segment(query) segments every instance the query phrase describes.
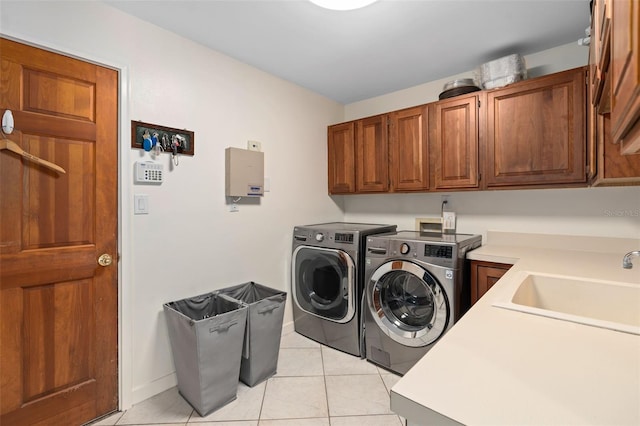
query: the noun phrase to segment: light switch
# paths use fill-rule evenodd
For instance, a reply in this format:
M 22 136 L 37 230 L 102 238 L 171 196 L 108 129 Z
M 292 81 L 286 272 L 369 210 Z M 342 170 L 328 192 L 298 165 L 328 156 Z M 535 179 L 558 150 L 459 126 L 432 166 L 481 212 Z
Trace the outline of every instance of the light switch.
M 134 197 L 134 214 L 138 215 L 141 214 L 149 214 L 149 203 L 147 194 L 135 194 Z

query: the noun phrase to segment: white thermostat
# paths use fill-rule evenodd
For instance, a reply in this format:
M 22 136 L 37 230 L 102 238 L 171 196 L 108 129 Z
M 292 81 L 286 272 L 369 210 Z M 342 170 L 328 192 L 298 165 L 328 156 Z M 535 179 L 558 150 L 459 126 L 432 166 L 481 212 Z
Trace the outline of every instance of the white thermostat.
M 164 177 L 164 168 L 162 164 L 152 161 L 137 161 L 135 164 L 135 183 L 147 183 L 162 184 Z

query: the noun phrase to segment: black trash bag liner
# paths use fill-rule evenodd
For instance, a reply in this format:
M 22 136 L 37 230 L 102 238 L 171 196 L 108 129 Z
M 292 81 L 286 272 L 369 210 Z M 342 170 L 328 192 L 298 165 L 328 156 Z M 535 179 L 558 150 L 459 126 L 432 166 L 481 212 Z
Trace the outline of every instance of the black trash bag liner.
M 208 293 L 168 303 L 167 304 L 169 307 L 193 320 L 197 321 L 232 311 L 238 309 L 237 304 L 225 298 L 220 298 L 217 293 Z
M 279 296 L 273 299 L 285 301 L 286 297 L 286 293 L 281 291 L 270 288 L 254 282 L 248 282 L 246 283 L 222 289 L 219 292 L 233 298 L 241 301 L 247 304 L 251 304 L 273 296 Z

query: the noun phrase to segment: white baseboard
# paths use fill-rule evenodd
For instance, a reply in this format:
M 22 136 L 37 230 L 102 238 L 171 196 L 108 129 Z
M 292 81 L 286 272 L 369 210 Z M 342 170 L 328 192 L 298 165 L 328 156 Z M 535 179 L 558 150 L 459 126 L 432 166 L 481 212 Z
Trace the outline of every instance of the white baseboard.
M 132 406 L 173 387 L 177 385 L 177 376 L 174 372 L 148 383 L 134 388 L 131 395 Z
M 290 321 L 286 323 L 283 323 L 282 331 L 282 335 L 284 335 L 290 333 L 294 331 L 294 322 L 292 321 Z

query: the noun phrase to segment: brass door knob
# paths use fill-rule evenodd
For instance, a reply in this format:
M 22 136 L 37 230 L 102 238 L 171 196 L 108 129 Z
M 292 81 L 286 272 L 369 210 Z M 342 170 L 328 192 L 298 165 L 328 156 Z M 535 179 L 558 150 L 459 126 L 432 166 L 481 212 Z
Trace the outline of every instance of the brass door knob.
M 99 265 L 104 267 L 108 266 L 112 264 L 112 259 L 111 255 L 104 253 L 106 254 L 102 254 L 98 259 L 98 263 Z

